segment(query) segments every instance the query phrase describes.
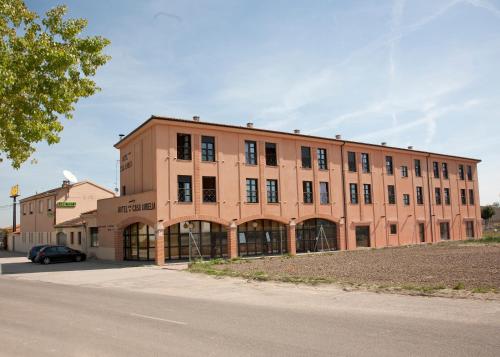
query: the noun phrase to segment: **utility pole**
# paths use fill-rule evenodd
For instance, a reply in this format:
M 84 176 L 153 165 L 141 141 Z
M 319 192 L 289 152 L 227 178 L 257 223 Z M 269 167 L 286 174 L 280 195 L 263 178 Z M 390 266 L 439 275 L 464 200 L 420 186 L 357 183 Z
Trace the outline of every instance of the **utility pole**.
M 19 185 L 16 185 L 12 187 L 10 192 L 10 196 L 13 200 L 13 223 L 12 232 L 14 233 L 16 230 L 17 223 L 16 220 L 17 209 L 16 204 L 17 206 L 17 198 L 19 195 Z

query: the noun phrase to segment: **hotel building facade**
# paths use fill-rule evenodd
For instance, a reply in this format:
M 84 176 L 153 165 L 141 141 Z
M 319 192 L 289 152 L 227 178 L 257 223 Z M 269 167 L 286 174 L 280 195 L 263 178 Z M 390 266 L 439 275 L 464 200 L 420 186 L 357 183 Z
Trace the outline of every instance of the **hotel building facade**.
M 154 260 L 158 265 L 168 261 L 202 256 L 206 258 L 291 254 L 329 250 L 349 250 L 365 247 L 375 248 L 476 238 L 482 236 L 477 170 L 479 160 L 406 149 L 347 141 L 338 136 L 334 139 L 303 135 L 298 131 L 287 133 L 254 128 L 251 123 L 244 127 L 201 122 L 198 117 L 188 120 L 153 116 L 115 145 L 120 152 L 120 172 L 121 196 L 97 200 L 97 220 L 99 240 L 98 258 L 118 260 Z

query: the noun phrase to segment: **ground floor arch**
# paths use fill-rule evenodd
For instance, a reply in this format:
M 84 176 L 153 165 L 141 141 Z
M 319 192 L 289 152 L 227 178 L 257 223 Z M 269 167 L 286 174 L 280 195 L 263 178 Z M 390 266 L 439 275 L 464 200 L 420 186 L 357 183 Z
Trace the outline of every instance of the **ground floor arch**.
M 296 226 L 296 252 L 301 253 L 324 251 L 331 251 L 339 249 L 337 241 L 338 233 L 337 229 L 338 227 L 336 223 L 328 220 L 317 218 L 312 218 L 299 223 Z
M 166 228 L 164 232 L 165 246 L 165 260 L 185 260 L 191 258 L 195 259 L 198 258 L 210 259 L 215 258 L 224 258 L 228 257 L 228 235 L 226 226 L 208 221 L 201 221 L 193 220 L 174 224 Z
M 155 231 L 153 227 L 143 223 L 138 222 L 129 225 L 124 230 L 123 234 L 124 260 L 139 260 L 150 261 L 155 260 L 155 246 L 156 242 L 155 237 Z
M 248 256 L 275 255 L 283 254 L 287 253 L 287 230 L 285 224 L 273 220 L 263 219 L 258 219 L 243 223 L 238 226 L 237 236 L 238 246 L 238 255 L 243 257 Z

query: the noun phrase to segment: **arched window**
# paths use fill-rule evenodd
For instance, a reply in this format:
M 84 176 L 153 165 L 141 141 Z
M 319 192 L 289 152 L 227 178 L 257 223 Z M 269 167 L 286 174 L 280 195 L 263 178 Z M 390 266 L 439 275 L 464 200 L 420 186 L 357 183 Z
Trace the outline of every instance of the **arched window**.
M 240 256 L 280 255 L 287 252 L 287 233 L 285 225 L 279 222 L 268 220 L 256 220 L 244 223 L 238 226 L 238 247 Z
M 296 229 L 296 251 L 303 253 L 309 252 L 328 251 L 337 250 L 337 227 L 336 223 L 326 220 L 313 218 L 315 219 L 310 219 L 297 224 Z

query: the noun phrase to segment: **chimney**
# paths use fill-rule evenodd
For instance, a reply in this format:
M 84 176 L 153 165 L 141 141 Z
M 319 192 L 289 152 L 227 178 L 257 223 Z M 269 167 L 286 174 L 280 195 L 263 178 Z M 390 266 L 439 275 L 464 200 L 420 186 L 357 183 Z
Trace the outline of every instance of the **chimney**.
M 381 145 L 383 146 L 387 146 L 387 142 L 382 142 Z
M 125 135 L 123 134 L 119 134 L 119 139 L 120 141 L 123 140 L 123 139 Z
M 253 128 L 254 126 L 255 125 L 251 122 L 249 122 L 246 124 L 247 128 Z
M 294 129 L 294 134 L 300 134 L 300 129 Z
M 341 140 L 342 138 L 343 137 L 339 134 L 335 135 L 335 137 L 336 140 Z
M 198 122 L 200 121 L 200 117 L 198 116 L 193 116 L 193 121 Z
M 408 146 L 408 150 L 413 150 L 414 147 L 412 146 Z

